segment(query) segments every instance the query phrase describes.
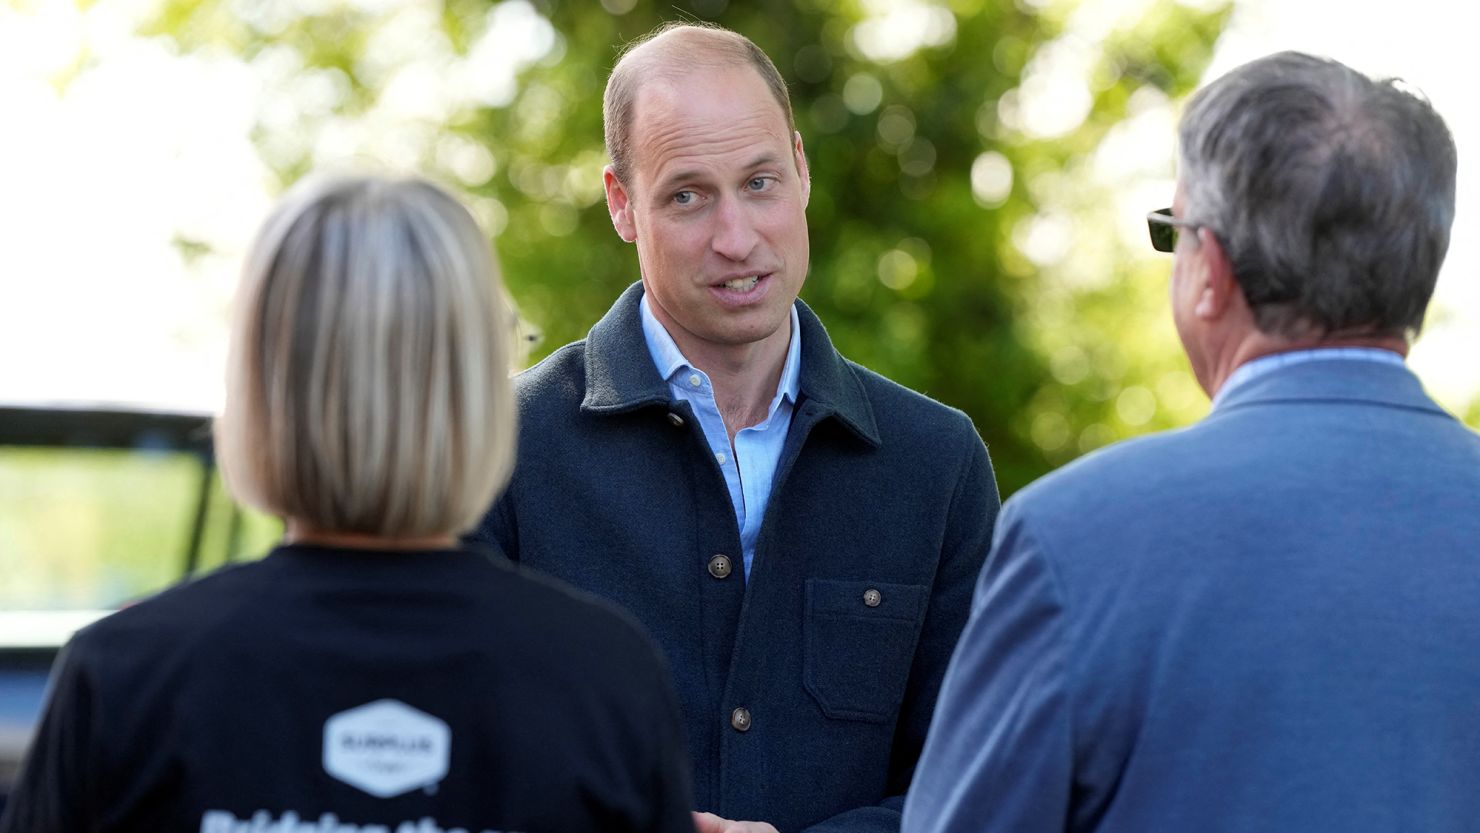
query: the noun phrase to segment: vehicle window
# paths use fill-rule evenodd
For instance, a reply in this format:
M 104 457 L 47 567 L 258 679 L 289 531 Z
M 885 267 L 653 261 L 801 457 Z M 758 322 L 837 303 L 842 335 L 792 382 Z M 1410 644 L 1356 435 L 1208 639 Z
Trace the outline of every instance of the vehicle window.
M 0 446 L 0 610 L 110 609 L 159 590 L 185 577 L 188 571 L 212 568 L 228 560 L 258 557 L 280 536 L 280 524 L 255 512 L 240 512 L 227 497 L 217 474 L 198 454 L 170 449 L 38 448 Z M 197 522 L 205 489 L 204 517 Z
M 101 408 L 0 405 L 0 614 L 109 610 L 160 590 L 192 574 L 238 559 L 259 557 L 281 534 L 281 524 L 260 514 L 241 510 L 228 498 L 213 461 L 208 414 Z M 13 626 L 0 633 L 0 644 L 18 644 L 24 637 Z M 18 619 L 9 615 L 2 624 L 14 626 Z

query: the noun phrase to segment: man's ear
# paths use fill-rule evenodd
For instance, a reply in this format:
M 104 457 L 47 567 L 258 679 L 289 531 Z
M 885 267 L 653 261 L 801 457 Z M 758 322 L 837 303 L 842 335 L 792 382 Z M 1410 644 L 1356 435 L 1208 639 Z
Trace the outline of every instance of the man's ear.
M 1199 292 L 1194 311 L 1197 316 L 1206 320 L 1215 320 L 1223 317 L 1232 306 L 1243 302 L 1242 290 L 1235 277 L 1231 262 L 1216 236 L 1208 229 L 1199 227 L 1196 231 L 1198 238 L 1197 256 L 1201 259 L 1205 281 Z
M 610 165 L 603 168 L 603 183 L 609 212 L 613 225 L 621 239 L 630 243 L 636 240 L 636 230 L 633 216 L 630 196 Z
M 803 200 L 803 208 L 809 203 L 810 195 L 810 174 L 804 150 L 802 137 L 799 131 L 794 131 L 793 138 L 794 161 L 798 174 L 801 179 Z

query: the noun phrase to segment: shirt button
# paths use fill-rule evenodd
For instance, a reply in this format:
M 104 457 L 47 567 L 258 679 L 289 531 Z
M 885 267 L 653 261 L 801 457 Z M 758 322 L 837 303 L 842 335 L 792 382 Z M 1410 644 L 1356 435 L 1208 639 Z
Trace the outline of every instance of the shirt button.
M 869 607 L 878 607 L 882 601 L 882 595 L 877 589 L 869 588 L 863 595 L 864 604 Z
M 716 453 L 715 457 L 719 465 L 723 465 L 726 463 L 727 457 L 724 453 Z
M 693 387 L 699 387 L 702 381 L 700 376 L 697 374 L 691 374 L 688 378 L 689 384 Z
M 751 715 L 747 709 L 741 707 L 733 710 L 730 719 L 731 726 L 736 730 L 742 732 L 748 731 L 752 724 L 752 720 Z
M 671 425 L 675 427 L 683 427 L 685 421 L 682 416 L 677 413 L 671 412 L 667 414 L 667 418 Z
M 728 556 L 721 554 L 716 554 L 708 561 L 708 571 L 711 576 L 717 579 L 725 579 L 732 573 L 732 564 L 731 560 Z

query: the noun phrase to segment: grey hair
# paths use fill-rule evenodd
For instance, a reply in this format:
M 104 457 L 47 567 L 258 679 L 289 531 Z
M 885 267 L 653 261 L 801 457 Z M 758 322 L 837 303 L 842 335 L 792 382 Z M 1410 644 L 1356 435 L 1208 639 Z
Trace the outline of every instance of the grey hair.
M 630 184 L 633 150 L 632 130 L 637 96 L 642 83 L 654 80 L 669 80 L 682 77 L 697 67 L 711 68 L 748 67 L 755 69 L 780 107 L 790 132 L 797 130 L 787 85 L 772 61 L 754 42 L 742 35 L 714 24 L 701 22 L 668 22 L 628 44 L 623 50 L 608 80 L 603 97 L 604 140 L 613 172 L 621 183 Z
M 353 177 L 309 181 L 292 191 L 265 223 L 249 255 L 237 297 L 229 361 L 226 406 L 216 430 L 216 446 L 229 489 L 244 502 L 285 518 L 303 520 L 319 531 L 410 538 L 463 532 L 477 522 L 512 473 L 516 419 L 509 376 L 513 355 L 513 313 L 504 300 L 490 243 L 466 208 L 440 188 L 419 179 Z
M 1284 336 L 1351 334 L 1416 336 L 1448 246 L 1455 202 L 1456 149 L 1448 128 L 1428 101 L 1401 88 L 1393 79 L 1373 80 L 1337 62 L 1296 52 L 1281 52 L 1239 67 L 1198 92 L 1190 101 L 1180 125 L 1181 180 L 1184 190 L 1184 217 L 1210 228 L 1224 248 L 1261 332 Z

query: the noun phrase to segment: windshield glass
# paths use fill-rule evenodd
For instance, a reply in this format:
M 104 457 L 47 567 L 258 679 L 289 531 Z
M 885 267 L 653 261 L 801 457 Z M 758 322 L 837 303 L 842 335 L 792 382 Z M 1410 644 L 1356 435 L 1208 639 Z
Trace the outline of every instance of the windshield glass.
M 258 513 L 241 511 L 227 496 L 209 452 L 208 418 L 200 415 L 34 408 L 0 408 L 0 612 L 108 610 L 157 591 L 191 574 L 234 560 L 259 557 L 280 536 L 281 524 Z

